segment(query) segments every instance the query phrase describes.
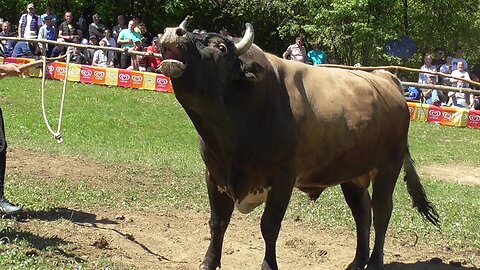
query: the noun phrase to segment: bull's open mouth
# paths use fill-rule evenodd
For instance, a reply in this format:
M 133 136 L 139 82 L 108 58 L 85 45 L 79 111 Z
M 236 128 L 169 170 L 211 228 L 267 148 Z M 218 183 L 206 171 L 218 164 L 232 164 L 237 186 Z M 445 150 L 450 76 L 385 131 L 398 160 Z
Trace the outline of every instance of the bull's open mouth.
M 173 44 L 168 44 L 162 48 L 162 54 L 164 59 L 160 67 L 160 71 L 167 76 L 173 78 L 178 78 L 182 76 L 184 71 L 185 71 L 186 65 L 184 62 L 183 54 L 179 48 Z
M 173 44 L 168 44 L 170 45 L 166 45 L 163 49 L 163 56 L 165 60 L 176 60 L 182 62 L 183 62 L 183 55 L 179 48 Z

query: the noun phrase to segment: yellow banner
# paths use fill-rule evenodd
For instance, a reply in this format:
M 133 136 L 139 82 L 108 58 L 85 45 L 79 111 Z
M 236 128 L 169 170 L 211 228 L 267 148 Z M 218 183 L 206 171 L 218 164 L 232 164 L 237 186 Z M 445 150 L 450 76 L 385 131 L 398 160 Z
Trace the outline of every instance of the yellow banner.
M 75 64 L 69 64 L 68 77 L 68 81 L 70 81 L 79 82 L 80 80 L 81 65 Z
M 150 90 L 155 90 L 156 86 L 156 74 L 154 73 L 147 72 L 145 73 L 144 74 L 144 80 L 143 89 Z
M 106 70 L 105 83 L 106 85 L 113 86 L 117 86 L 118 80 L 118 69 L 114 68 L 107 68 Z

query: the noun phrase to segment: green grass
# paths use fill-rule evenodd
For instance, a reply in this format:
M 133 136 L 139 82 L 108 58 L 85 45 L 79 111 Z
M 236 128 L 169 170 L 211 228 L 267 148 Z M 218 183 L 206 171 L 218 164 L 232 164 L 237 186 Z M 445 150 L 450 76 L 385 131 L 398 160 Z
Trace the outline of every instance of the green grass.
M 53 155 L 74 156 L 104 164 L 116 172 L 107 184 L 103 178 L 73 182 L 67 179 L 52 179 L 47 181 L 38 176 L 17 173 L 9 174 L 7 180 L 7 195 L 15 201 L 21 202 L 28 211 L 45 211 L 59 207 L 74 208 L 158 208 L 168 206 L 183 208 L 208 209 L 208 204 L 203 177 L 204 166 L 200 158 L 196 133 L 193 126 L 174 96 L 169 94 L 70 83 L 68 88 L 63 123 L 64 144 L 58 144 L 47 131 L 41 112 L 40 79 L 8 78 L 0 81 L 0 100 L 6 124 L 6 133 L 10 149 L 28 149 Z M 480 187 L 441 182 L 434 179 L 422 179 L 430 199 L 435 203 L 441 216 L 442 228 L 438 230 L 420 219 L 420 215 L 413 210 L 403 181 L 399 180 L 395 193 L 395 207 L 388 236 L 401 241 L 419 236 L 421 243 L 432 245 L 444 245 L 455 248 L 480 249 Z M 458 164 L 478 167 L 480 152 L 480 130 L 438 126 L 420 122 L 413 122 L 410 130 L 409 141 L 413 158 L 417 161 L 417 165 Z M 306 196 L 296 190 L 288 210 L 287 218 L 299 218 L 304 222 L 314 223 L 325 228 L 354 228 L 350 212 L 338 187 L 327 190 L 317 202 L 310 202 Z M 47 248 L 40 250 L 40 255 L 31 258 L 27 255 L 31 245 L 28 241 L 35 235 L 21 235 L 17 240 L 0 244 L 0 270 L 8 266 L 12 269 L 49 269 L 91 268 L 92 264 L 105 264 L 115 268 L 115 264 L 107 259 L 94 262 L 79 262 L 61 254 L 54 254 Z M 61 82 L 47 81 L 47 102 L 48 114 L 55 130 L 62 86 Z M 17 231 L 4 219 L 0 225 L 2 234 Z M 143 183 L 137 183 L 138 176 L 145 177 Z M 259 208 L 254 214 L 261 214 Z

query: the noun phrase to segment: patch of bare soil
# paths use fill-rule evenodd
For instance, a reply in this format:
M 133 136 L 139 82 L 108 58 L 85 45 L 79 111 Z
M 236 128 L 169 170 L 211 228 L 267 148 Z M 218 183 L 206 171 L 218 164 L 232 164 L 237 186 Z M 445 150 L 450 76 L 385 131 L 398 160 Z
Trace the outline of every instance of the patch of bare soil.
M 480 185 L 480 167 L 473 167 L 461 165 L 443 165 L 435 164 L 437 165 L 423 166 L 419 167 L 419 171 L 421 174 L 430 176 L 440 180 L 445 181 L 463 184 L 476 185 Z
M 144 209 L 140 210 L 76 209 L 59 208 L 48 212 L 25 212 L 19 216 L 15 226 L 16 231 L 31 243 L 34 249 L 43 250 L 49 247 L 57 252 L 81 261 L 87 261 L 106 256 L 122 264 L 133 265 L 141 269 L 197 269 L 209 243 L 208 212 L 177 209 Z M 344 269 L 354 256 L 355 242 L 354 232 L 348 231 L 322 230 L 314 226 L 292 220 L 286 220 L 283 224 L 278 244 L 278 261 L 281 269 Z M 386 270 L 454 270 L 478 269 L 466 261 L 480 264 L 480 251 L 475 252 L 447 249 L 437 246 L 422 246 L 411 243 L 399 243 L 387 237 L 385 252 Z M 260 218 L 256 215 L 242 215 L 235 213 L 227 232 L 223 253 L 222 269 L 259 269 L 263 258 L 264 246 L 260 230 Z M 113 170 L 92 162 L 65 157 L 54 157 L 34 152 L 17 150 L 10 153 L 9 171 L 21 170 L 36 175 L 67 178 L 73 180 L 77 179 L 94 178 L 100 174 L 107 178 L 114 176 Z M 44 164 L 59 164 L 59 168 Z
M 61 209 L 51 213 L 25 213 L 25 219 L 21 219 L 18 226 L 20 230 L 31 233 L 41 239 L 51 239 L 55 237 L 67 243 L 63 250 L 82 260 L 89 260 L 105 255 L 115 261 L 136 266 L 140 269 L 196 269 L 208 245 L 209 235 L 207 221 L 209 213 L 201 211 L 170 209 L 155 209 L 131 212 L 118 212 L 103 210 L 90 211 L 69 209 Z M 283 224 L 278 244 L 278 261 L 281 269 L 344 269 L 354 256 L 355 239 L 352 232 L 327 231 L 287 219 Z M 259 216 L 235 214 L 226 235 L 223 254 L 222 269 L 259 269 L 263 258 L 264 245 L 259 228 Z M 465 262 L 473 255 L 459 251 L 445 250 L 435 247 L 400 245 L 388 241 L 385 250 L 386 270 L 420 270 L 431 269 L 441 270 L 478 269 Z

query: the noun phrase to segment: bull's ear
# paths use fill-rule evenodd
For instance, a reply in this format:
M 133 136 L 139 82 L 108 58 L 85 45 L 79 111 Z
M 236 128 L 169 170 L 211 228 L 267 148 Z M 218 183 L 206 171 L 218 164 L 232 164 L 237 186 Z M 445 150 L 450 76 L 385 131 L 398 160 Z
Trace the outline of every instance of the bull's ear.
M 264 76 L 265 72 L 265 68 L 259 63 L 255 61 L 249 59 L 245 61 L 240 61 L 241 63 L 241 79 L 246 80 L 253 81 L 261 79 Z

